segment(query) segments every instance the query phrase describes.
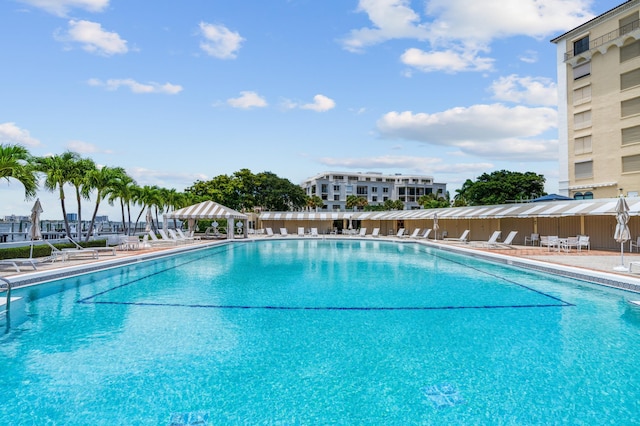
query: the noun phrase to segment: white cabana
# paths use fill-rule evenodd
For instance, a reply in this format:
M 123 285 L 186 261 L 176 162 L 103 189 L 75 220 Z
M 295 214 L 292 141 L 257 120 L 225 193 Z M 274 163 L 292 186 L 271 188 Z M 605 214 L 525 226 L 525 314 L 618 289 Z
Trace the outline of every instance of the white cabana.
M 248 216 L 232 209 L 212 201 L 206 201 L 190 206 L 186 207 L 164 215 L 164 223 L 166 224 L 168 219 L 178 219 L 192 223 L 197 220 L 204 219 L 208 220 L 223 219 L 227 219 L 227 239 L 233 239 L 235 234 L 234 230 L 237 228 L 242 228 L 242 233 L 246 239 L 248 232 L 247 228 Z

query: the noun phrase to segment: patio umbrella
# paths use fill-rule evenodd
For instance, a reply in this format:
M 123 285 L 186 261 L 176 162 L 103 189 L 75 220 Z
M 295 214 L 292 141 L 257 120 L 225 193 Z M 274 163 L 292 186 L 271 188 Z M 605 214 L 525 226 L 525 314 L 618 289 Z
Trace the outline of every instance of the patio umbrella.
M 437 239 L 437 232 L 439 228 L 438 221 L 437 213 L 435 213 L 433 217 L 433 230 L 435 231 L 434 234 L 435 234 L 434 239 L 438 240 Z
M 147 232 L 151 231 L 151 226 L 153 219 L 152 214 L 150 209 L 147 210 L 146 219 L 145 219 L 146 221 L 145 232 Z
M 630 239 L 630 233 L 628 225 L 629 217 L 629 208 L 624 197 L 620 196 L 618 200 L 615 208 L 617 224 L 614 235 L 615 240 L 620 243 L 621 249 L 621 265 L 614 267 L 615 270 L 624 271 L 629 270 L 624 265 L 624 253 L 623 249 L 624 243 Z
M 30 217 L 32 225 L 30 231 L 31 246 L 30 253 L 30 257 L 33 257 L 33 241 L 42 239 L 42 235 L 40 227 L 40 216 L 43 210 L 40 202 L 38 198 L 31 210 L 31 217 Z

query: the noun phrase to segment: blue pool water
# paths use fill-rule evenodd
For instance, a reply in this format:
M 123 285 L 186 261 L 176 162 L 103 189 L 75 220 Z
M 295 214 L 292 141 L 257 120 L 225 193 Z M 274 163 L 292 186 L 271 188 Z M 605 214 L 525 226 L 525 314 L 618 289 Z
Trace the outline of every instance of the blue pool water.
M 640 420 L 640 315 L 624 302 L 629 294 L 562 278 L 513 268 L 409 243 L 398 244 L 375 241 L 327 241 L 319 240 L 270 240 L 221 246 L 15 291 L 14 295 L 28 297 L 24 318 L 0 338 L 0 421 L 4 424 L 117 425 L 248 424 L 514 424 L 635 424 Z

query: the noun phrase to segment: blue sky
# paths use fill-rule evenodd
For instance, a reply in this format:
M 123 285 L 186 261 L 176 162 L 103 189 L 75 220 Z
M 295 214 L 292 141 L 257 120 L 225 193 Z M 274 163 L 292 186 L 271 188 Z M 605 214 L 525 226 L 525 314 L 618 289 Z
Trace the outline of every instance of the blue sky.
M 138 183 L 182 190 L 197 181 L 247 168 L 255 173 L 269 171 L 297 183 L 320 172 L 335 170 L 432 175 L 453 193 L 464 181 L 495 170 L 532 171 L 546 176 L 548 193 L 558 191 L 556 48 L 549 40 L 622 3 L 618 0 L 486 0 L 480 3 L 469 0 L 199 0 L 177 1 L 108 0 L 6 0 L 0 3 L 0 49 L 3 59 L 0 69 L 0 144 L 20 143 L 39 156 L 72 150 L 93 159 L 98 165 L 123 166 Z M 28 214 L 33 202 L 25 202 L 22 186 L 14 181 L 0 183 L 0 215 Z M 47 219 L 60 217 L 58 196 L 41 189 L 39 194 Z M 107 205 L 100 212 L 117 220 L 118 210 Z M 77 210 L 70 199 L 69 211 Z

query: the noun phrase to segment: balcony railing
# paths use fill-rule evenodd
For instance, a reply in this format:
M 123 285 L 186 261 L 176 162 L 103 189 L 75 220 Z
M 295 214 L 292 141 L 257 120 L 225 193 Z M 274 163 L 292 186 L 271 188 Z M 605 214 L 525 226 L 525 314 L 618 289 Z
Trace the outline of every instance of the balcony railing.
M 589 51 L 597 48 L 607 43 L 609 43 L 631 32 L 640 28 L 640 20 L 637 20 L 597 38 L 589 42 Z M 564 58 L 565 62 L 575 56 L 573 49 L 570 51 L 565 53 Z

